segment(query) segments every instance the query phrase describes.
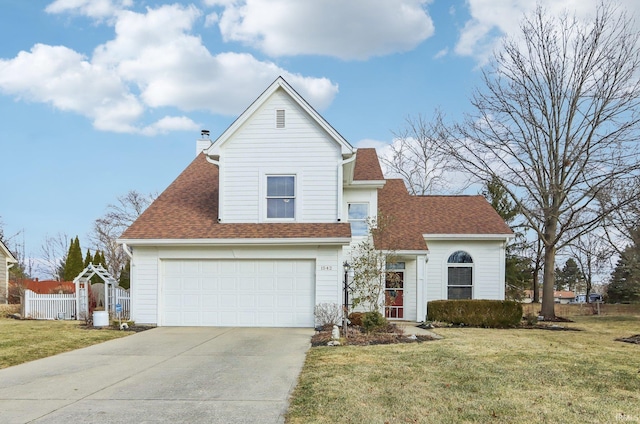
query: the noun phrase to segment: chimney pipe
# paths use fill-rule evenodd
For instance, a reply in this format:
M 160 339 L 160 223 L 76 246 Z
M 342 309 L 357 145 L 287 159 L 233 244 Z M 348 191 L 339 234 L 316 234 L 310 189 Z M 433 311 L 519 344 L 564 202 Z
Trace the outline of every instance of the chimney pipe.
M 197 156 L 202 152 L 207 149 L 211 146 L 210 134 L 209 130 L 204 129 L 202 130 L 201 131 L 201 138 L 196 141 L 196 156 Z

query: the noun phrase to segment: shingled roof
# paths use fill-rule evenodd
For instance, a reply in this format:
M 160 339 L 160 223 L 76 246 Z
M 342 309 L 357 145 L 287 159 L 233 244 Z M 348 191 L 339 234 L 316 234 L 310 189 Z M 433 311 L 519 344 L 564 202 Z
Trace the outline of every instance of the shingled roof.
M 201 153 L 121 236 L 122 241 L 168 239 L 182 240 L 193 239 L 239 239 L 338 238 L 351 239 L 350 225 L 346 223 L 218 223 L 218 188 L 219 180 L 218 167 L 208 162 Z M 411 196 L 401 179 L 389 179 L 383 188 L 378 189 L 378 201 L 381 232 L 375 234 L 376 247 L 381 249 L 404 250 L 428 250 L 423 235 L 511 235 L 512 231 L 482 196 Z M 375 149 L 358 149 L 354 179 L 363 180 L 384 180 Z
M 356 157 L 353 180 L 356 181 L 377 181 L 384 180 L 384 178 L 376 151 L 374 148 L 359 148 L 356 153 Z
M 375 235 L 376 247 L 381 249 L 398 250 L 427 250 L 427 245 L 422 235 L 501 235 L 508 236 L 514 234 L 511 230 L 483 196 L 478 195 L 466 196 L 413 196 L 408 193 L 403 181 L 399 179 L 389 179 L 383 188 L 378 190 L 379 219 L 381 220 L 381 231 Z
M 218 167 L 208 162 L 203 154 L 200 154 L 177 178 L 121 236 L 121 240 L 168 239 L 258 239 L 281 238 L 344 238 L 348 240 L 351 236 L 350 225 L 346 223 L 275 223 L 247 224 L 221 223 L 217 222 L 218 212 L 218 190 L 219 178 Z

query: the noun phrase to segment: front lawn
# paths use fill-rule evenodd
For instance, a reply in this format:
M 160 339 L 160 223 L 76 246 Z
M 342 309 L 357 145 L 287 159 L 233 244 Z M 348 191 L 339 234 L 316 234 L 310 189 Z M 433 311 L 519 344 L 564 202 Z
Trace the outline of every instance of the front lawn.
M 107 341 L 116 338 L 122 337 L 131 333 L 108 329 L 85 329 L 79 321 L 53 321 L 19 320 L 0 318 L 0 369 L 41 358 Z
M 520 329 L 504 330 L 469 328 L 443 328 L 434 330 L 445 339 L 415 344 L 368 346 L 315 347 L 310 350 L 298 384 L 292 396 L 286 423 L 433 423 L 483 422 L 500 423 L 573 423 L 640 422 L 640 345 L 620 342 L 613 339 L 640 334 L 640 316 L 583 316 L 571 318 L 577 322 L 565 325 L 586 331 L 560 331 Z

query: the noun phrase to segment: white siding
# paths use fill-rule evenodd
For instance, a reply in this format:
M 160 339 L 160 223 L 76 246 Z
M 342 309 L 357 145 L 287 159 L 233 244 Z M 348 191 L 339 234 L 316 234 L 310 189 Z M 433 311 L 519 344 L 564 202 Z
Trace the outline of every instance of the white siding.
M 404 286 L 403 300 L 404 312 L 404 320 L 417 320 L 416 301 L 417 301 L 416 268 L 416 261 L 400 258 L 399 261 L 405 261 Z
M 341 283 L 341 272 L 342 246 L 334 246 L 255 247 L 179 247 L 153 248 L 133 247 L 134 258 L 132 262 L 132 319 L 141 324 L 158 324 L 159 310 L 162 306 L 160 301 L 163 288 L 162 261 L 166 260 L 181 259 L 195 260 L 200 259 L 259 259 L 264 260 L 295 259 L 307 259 L 315 261 L 315 287 L 314 294 L 316 303 L 340 303 Z
M 505 279 L 503 242 L 499 241 L 427 241 L 430 253 L 427 268 L 427 301 L 445 299 L 447 298 L 447 260 L 450 254 L 458 250 L 466 251 L 473 257 L 473 299 L 504 299 L 504 291 Z
M 159 265 L 158 258 L 158 253 L 156 248 L 149 248 L 135 247 L 131 269 L 131 319 L 137 323 L 142 324 L 157 324 L 158 290 L 158 269 Z
M 8 293 L 8 272 L 6 260 L 5 256 L 0 256 L 0 304 L 4 304 L 7 303 Z
M 342 274 L 341 250 L 333 247 L 318 247 L 316 266 L 316 304 L 325 303 L 333 303 L 342 304 L 341 292 L 342 282 Z
M 223 222 L 262 222 L 266 220 L 265 183 L 265 174 L 296 174 L 296 222 L 335 222 L 337 215 L 337 200 L 338 166 L 341 162 L 340 146 L 334 141 L 282 90 L 277 90 L 220 149 L 220 173 L 224 188 L 221 192 L 222 218 Z M 275 109 L 284 109 L 286 114 L 286 125 L 284 129 L 275 129 Z

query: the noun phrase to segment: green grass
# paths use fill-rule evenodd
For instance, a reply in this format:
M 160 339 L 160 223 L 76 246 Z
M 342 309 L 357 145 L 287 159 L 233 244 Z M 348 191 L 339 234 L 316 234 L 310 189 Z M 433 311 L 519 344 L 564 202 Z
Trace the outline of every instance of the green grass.
M 586 331 L 504 330 L 469 328 L 436 329 L 445 339 L 426 343 L 360 347 L 353 346 L 311 348 L 297 386 L 292 396 L 287 417 L 287 423 L 567 423 L 640 422 L 640 346 L 613 341 L 617 338 L 640 333 L 640 316 L 582 316 L 573 318 L 576 322 L 569 325 Z
M 108 329 L 86 329 L 81 326 L 79 321 L 51 321 L 19 320 L 0 318 L 0 369 L 64 352 L 88 346 L 124 336 L 132 333 Z

